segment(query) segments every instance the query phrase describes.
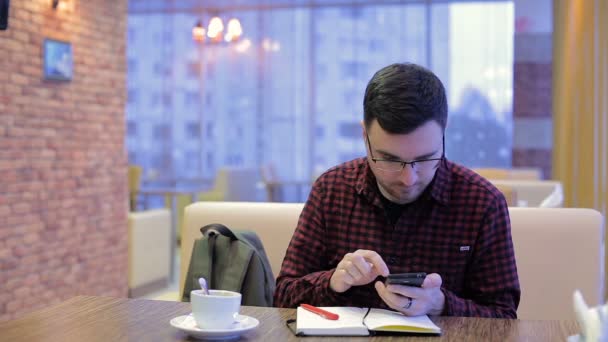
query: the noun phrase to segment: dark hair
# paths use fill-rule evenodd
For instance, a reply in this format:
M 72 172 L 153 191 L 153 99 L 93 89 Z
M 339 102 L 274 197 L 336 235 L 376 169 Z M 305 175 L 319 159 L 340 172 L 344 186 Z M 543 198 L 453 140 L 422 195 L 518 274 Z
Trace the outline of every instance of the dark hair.
M 376 72 L 367 85 L 364 98 L 364 119 L 365 125 L 368 129 L 375 118 L 381 127 L 390 134 L 409 134 L 430 120 L 434 120 L 445 130 L 447 122 L 447 100 L 444 87 L 439 78 L 428 69 L 412 63 L 397 63 L 385 67 Z

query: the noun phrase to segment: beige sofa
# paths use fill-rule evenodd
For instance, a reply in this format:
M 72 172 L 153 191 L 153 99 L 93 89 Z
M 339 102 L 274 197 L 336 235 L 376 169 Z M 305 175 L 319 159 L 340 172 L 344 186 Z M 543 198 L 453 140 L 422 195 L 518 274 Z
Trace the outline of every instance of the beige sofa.
M 522 291 L 522 297 L 517 317 L 524 319 L 575 319 L 572 295 L 575 289 L 580 289 L 589 305 L 596 305 L 604 301 L 604 217 L 598 212 L 591 209 L 559 208 L 509 208 L 515 252 Z
M 185 211 L 180 260 L 182 260 L 180 268 L 180 298 L 191 255 L 194 240 L 201 237 L 200 228 L 208 223 L 222 223 L 230 228 L 254 230 L 262 241 L 270 262 L 274 276 L 278 275 L 285 252 L 297 223 L 303 204 L 299 203 L 243 202 L 199 202 L 186 207 Z
M 166 287 L 168 283 L 171 257 L 170 252 L 170 240 L 171 218 L 169 210 L 164 209 L 136 212 L 130 212 L 128 215 L 128 240 L 129 244 L 128 253 L 129 257 L 128 262 L 128 285 L 130 297 L 138 297 L 144 295 L 153 291 L 162 289 Z
M 510 208 L 512 231 L 522 290 L 522 298 L 518 311 L 519 317 L 523 319 L 574 319 L 572 304 L 572 294 L 575 288 L 580 288 L 588 303 L 593 304 L 601 303 L 603 296 L 604 273 L 603 234 L 604 228 L 603 217 L 596 211 L 588 209 L 544 208 Z M 209 223 L 220 222 L 230 227 L 252 229 L 258 233 L 264 244 L 275 276 L 277 276 L 287 247 L 297 223 L 303 204 L 272 203 L 222 202 L 198 202 L 187 207 L 185 213 L 184 237 L 182 241 L 181 259 L 187 262 L 181 262 L 180 289 L 182 289 L 194 239 L 200 237 L 199 228 Z

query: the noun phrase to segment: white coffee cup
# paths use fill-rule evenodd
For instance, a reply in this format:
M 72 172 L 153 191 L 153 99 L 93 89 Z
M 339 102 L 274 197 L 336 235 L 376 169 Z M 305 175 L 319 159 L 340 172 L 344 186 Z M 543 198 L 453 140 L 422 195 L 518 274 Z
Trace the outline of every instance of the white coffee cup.
M 237 292 L 221 290 L 209 290 L 209 294 L 205 294 L 202 290 L 192 290 L 190 297 L 192 308 L 192 313 L 199 328 L 206 329 L 224 329 L 228 328 L 235 323 L 238 314 L 240 309 L 242 295 Z

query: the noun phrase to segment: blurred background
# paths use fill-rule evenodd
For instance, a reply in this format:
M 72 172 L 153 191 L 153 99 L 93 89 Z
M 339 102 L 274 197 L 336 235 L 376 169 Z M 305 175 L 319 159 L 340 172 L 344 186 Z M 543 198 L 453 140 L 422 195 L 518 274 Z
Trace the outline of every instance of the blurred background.
M 81 295 L 177 299 L 179 268 L 188 262 L 180 259 L 184 233 L 184 210 L 191 202 L 208 201 L 304 202 L 315 179 L 329 167 L 366 154 L 361 130 L 363 91 L 376 70 L 395 62 L 415 62 L 432 70 L 442 79 L 448 93 L 449 119 L 446 135 L 446 156 L 482 174 L 504 193 L 510 207 L 592 208 L 604 215 L 608 210 L 608 42 L 607 2 L 565 0 L 115 0 L 0 0 L 0 295 L 0 322 Z M 603 253 L 604 238 L 595 247 Z
M 447 157 L 470 167 L 508 167 L 512 166 L 514 34 L 514 1 L 272 1 L 236 0 L 217 2 L 193 1 L 131 0 L 129 4 L 127 56 L 127 146 L 129 163 L 143 167 L 142 180 L 146 185 L 181 186 L 211 182 L 221 167 L 269 168 L 275 181 L 292 182 L 281 189 L 281 201 L 304 201 L 309 183 L 329 167 L 366 154 L 360 125 L 365 86 L 375 71 L 391 63 L 410 62 L 421 64 L 434 71 L 444 82 L 449 98 L 450 115 L 446 143 Z M 239 20 L 243 34 L 234 42 L 215 42 L 207 36 L 203 42 L 193 37 L 193 29 L 198 23 L 205 29 L 213 17 L 220 18 L 225 26 L 230 19 Z M 298 184 L 306 189 L 294 191 Z

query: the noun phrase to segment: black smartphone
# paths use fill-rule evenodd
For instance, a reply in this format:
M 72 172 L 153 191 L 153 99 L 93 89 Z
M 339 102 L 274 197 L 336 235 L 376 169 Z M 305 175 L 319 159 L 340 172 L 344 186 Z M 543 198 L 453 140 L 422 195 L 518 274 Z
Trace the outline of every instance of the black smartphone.
M 414 273 L 407 273 L 389 274 L 386 279 L 385 284 L 388 285 L 392 284 L 395 285 L 400 285 L 420 287 L 422 284 L 426 276 L 426 272 L 416 272 Z

